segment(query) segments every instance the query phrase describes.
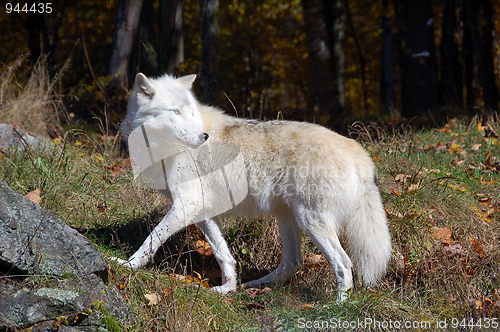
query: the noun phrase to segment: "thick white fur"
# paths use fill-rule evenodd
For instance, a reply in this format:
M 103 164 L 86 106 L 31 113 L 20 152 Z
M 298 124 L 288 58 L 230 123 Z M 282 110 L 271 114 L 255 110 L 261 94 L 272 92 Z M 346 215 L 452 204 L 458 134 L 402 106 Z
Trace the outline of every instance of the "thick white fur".
M 234 143 L 240 147 L 246 169 L 249 193 L 245 200 L 222 216 L 253 217 L 273 214 L 277 220 L 283 245 L 282 261 L 275 271 L 258 280 L 249 282 L 244 286 L 256 286 L 269 283 L 281 283 L 294 275 L 301 265 L 301 236 L 303 232 L 310 237 L 334 269 L 338 286 L 338 301 L 344 301 L 353 285 L 352 270 L 353 263 L 359 277 L 365 284 L 373 284 L 384 275 L 391 255 L 391 243 L 385 213 L 375 178 L 376 172 L 374 164 L 366 151 L 356 142 L 320 126 L 303 122 L 281 121 L 260 122 L 231 117 L 214 108 L 199 104 L 190 91 L 195 75 L 178 78 L 164 76 L 157 79 L 150 79 L 138 73 L 135 87 L 130 97 L 127 117 L 121 129 L 122 134 L 127 134 L 139 125 L 151 121 L 176 141 L 193 148 L 203 144 L 206 132 L 212 141 Z M 174 200 L 172 208 L 147 238 L 141 248 L 126 261 L 118 261 L 135 269 L 141 267 L 150 261 L 160 246 L 172 235 L 193 222 L 192 218 L 203 208 L 195 205 L 187 206 Z M 206 237 L 222 270 L 223 285 L 214 289 L 223 293 L 236 289 L 237 281 L 235 269 L 236 263 L 228 248 L 214 217 L 197 224 Z M 349 256 L 339 242 L 339 234 L 343 236 Z M 217 197 L 209 197 L 204 204 L 217 204 Z M 162 190 L 163 195 L 171 197 L 169 190 Z

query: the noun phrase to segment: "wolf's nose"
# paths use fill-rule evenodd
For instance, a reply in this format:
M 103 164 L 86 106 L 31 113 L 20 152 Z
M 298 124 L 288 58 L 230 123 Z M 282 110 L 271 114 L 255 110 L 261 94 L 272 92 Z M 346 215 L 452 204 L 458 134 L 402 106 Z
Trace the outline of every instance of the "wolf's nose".
M 207 133 L 204 133 L 204 136 L 205 140 L 208 140 L 209 136 Z

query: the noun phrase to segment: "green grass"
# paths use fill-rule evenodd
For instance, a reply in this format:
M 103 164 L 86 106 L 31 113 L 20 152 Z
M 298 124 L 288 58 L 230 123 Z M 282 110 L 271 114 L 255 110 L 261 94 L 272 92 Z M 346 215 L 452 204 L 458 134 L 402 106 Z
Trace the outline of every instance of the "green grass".
M 313 269 L 303 268 L 289 283 L 253 297 L 242 289 L 224 296 L 209 291 L 195 283 L 187 283 L 171 278 L 172 274 L 185 275 L 202 274 L 211 285 L 219 283 L 217 265 L 213 258 L 201 256 L 191 245 L 199 235 L 189 228 L 166 243 L 156 263 L 135 272 L 109 261 L 114 273 L 110 281 L 119 285 L 131 308 L 132 320 L 126 327 L 129 331 L 159 330 L 249 330 L 299 330 L 304 327 L 320 330 L 350 326 L 362 331 L 379 330 L 379 326 L 365 324 L 370 319 L 374 322 L 428 322 L 433 325 L 443 321 L 499 317 L 500 311 L 500 172 L 500 146 L 493 132 L 500 133 L 500 120 L 489 118 L 481 123 L 489 123 L 493 131 L 477 125 L 479 121 L 451 121 L 446 127 L 421 130 L 408 129 L 397 133 L 379 128 L 357 128 L 360 140 L 371 153 L 379 169 L 380 187 L 389 220 L 394 252 L 387 275 L 376 287 L 367 289 L 358 284 L 347 303 L 335 304 L 335 278 L 330 266 Z M 137 186 L 125 159 L 120 156 L 117 138 L 70 130 L 57 144 L 55 149 L 41 152 L 27 151 L 23 152 L 5 151 L 0 157 L 0 177 L 22 195 L 40 187 L 42 200 L 40 204 L 91 239 L 107 259 L 113 256 L 125 257 L 134 251 L 168 209 L 169 203 L 156 193 Z M 239 264 L 238 271 L 240 280 L 244 282 L 263 275 L 273 269 L 280 261 L 281 249 L 277 227 L 271 217 L 264 220 L 230 220 L 222 223 L 229 245 Z M 450 243 L 434 235 L 435 229 L 451 229 Z M 320 252 L 305 238 L 303 252 L 311 255 Z M 152 305 L 144 295 L 159 294 L 159 302 Z M 365 325 L 355 325 L 358 320 Z

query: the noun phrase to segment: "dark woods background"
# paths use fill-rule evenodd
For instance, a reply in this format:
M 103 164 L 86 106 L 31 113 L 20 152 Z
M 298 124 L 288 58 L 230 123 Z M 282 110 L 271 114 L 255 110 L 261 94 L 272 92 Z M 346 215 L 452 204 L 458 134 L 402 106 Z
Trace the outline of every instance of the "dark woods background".
M 152 76 L 168 73 L 179 75 L 195 73 L 199 75 L 194 87 L 200 100 L 224 108 L 227 112 L 241 116 L 266 119 L 280 118 L 305 120 L 338 128 L 357 120 L 381 120 L 391 123 L 419 119 L 426 123 L 438 122 L 451 116 L 468 115 L 497 110 L 499 106 L 499 82 L 500 52 L 498 43 L 500 3 L 494 0 L 239 0 L 161 0 L 67 1 L 63 0 L 52 3 L 52 14 L 20 13 L 7 14 L 3 1 L 0 16 L 0 60 L 6 65 L 27 53 L 25 75 L 40 57 L 44 58 L 52 76 L 62 77 L 58 88 L 65 101 L 67 111 L 78 121 L 106 115 L 113 122 L 119 122 L 124 116 L 126 95 L 136 73 L 140 71 Z

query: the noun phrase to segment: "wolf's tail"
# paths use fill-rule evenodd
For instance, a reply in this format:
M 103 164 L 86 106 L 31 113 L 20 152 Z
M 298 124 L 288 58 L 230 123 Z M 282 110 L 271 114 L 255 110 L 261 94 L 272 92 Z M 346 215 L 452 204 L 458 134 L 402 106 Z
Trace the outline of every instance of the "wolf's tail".
M 380 278 L 384 276 L 392 253 L 391 246 L 391 239 L 387 224 L 386 214 L 381 200 L 380 193 L 375 181 L 372 180 L 362 186 L 363 191 L 358 198 L 354 211 L 349 218 L 344 229 L 349 255 L 352 260 L 359 279 L 366 285 L 371 285 L 377 282 Z

